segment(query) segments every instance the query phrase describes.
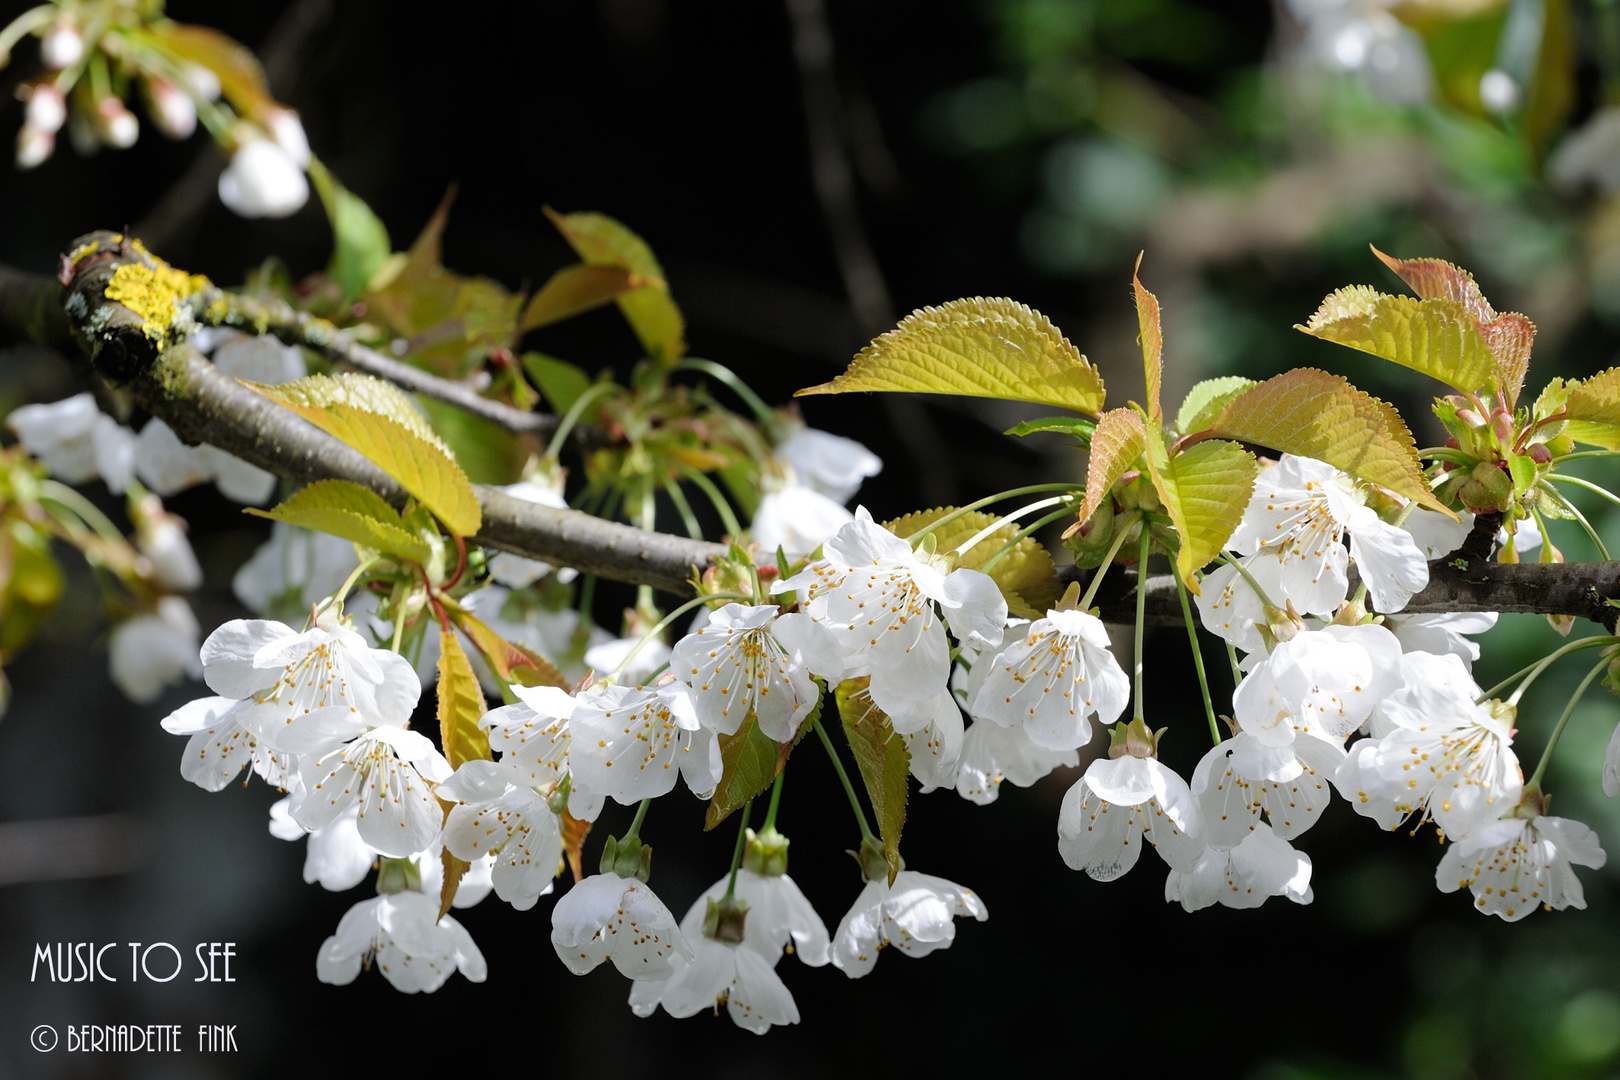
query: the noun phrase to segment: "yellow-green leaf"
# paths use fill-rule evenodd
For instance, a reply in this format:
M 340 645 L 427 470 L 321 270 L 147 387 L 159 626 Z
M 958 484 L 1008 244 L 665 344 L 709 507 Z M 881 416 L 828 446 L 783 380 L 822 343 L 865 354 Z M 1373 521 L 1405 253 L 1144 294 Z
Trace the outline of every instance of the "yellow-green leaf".
M 1146 403 L 1150 419 L 1162 421 L 1161 391 L 1162 373 L 1162 331 L 1160 306 L 1156 297 L 1142 286 L 1138 275 L 1143 257 L 1139 254 L 1133 278 L 1133 286 L 1139 329 L 1139 342 L 1143 354 L 1146 390 Z
M 526 352 L 521 356 L 524 369 L 539 389 L 554 412 L 564 414 L 592 384 L 591 377 L 582 369 L 570 363 L 536 352 Z
M 1608 449 L 1620 449 L 1620 367 L 1605 370 L 1586 379 L 1568 384 L 1562 410 L 1569 418 L 1563 433 L 1580 442 Z
M 549 661 L 523 646 L 508 641 L 461 606 L 446 599 L 445 606 L 450 620 L 466 634 L 501 679 L 527 686 L 549 686 L 568 689 L 570 684 Z
M 338 182 L 318 160 L 311 160 L 308 171 L 316 187 L 334 234 L 334 248 L 327 270 L 328 277 L 342 289 L 344 300 L 349 301 L 360 295 L 389 258 L 392 250 L 390 238 L 385 226 L 365 202 Z
M 410 562 L 426 563 L 433 553 L 427 544 L 404 528 L 398 511 L 369 489 L 346 480 L 331 479 L 313 482 L 269 511 L 247 508 L 247 513 L 334 535 Z
M 1089 519 L 1109 494 L 1114 484 L 1142 455 L 1145 445 L 1145 430 L 1140 414 L 1130 408 L 1120 408 L 1103 414 L 1092 437 L 1087 473 L 1085 498 L 1077 514 L 1076 525 L 1082 524 Z
M 892 884 L 900 868 L 899 843 L 905 819 L 909 785 L 909 752 L 905 739 L 895 733 L 887 716 L 871 702 L 868 690 L 870 677 L 862 677 L 841 682 L 835 694 L 843 728 L 853 753 L 877 821 Z
M 438 918 L 442 918 L 451 908 L 462 878 L 471 866 L 470 862 L 454 857 L 449 848 L 445 847 L 441 849 L 441 864 L 443 870 Z
M 685 354 L 684 319 L 669 293 L 663 271 L 646 242 L 618 221 L 603 214 L 587 212 L 561 214 L 547 207 L 546 214 L 582 259 L 589 265 L 622 268 L 641 283 L 616 296 L 615 301 L 651 358 L 665 364 L 671 364 Z
M 275 103 L 267 88 L 264 72 L 253 52 L 245 46 L 209 27 L 162 21 L 141 29 L 137 36 L 151 35 L 161 42 L 162 49 L 208 69 L 219 79 L 221 95 L 244 116 L 261 118 Z
M 1022 437 L 1038 432 L 1055 431 L 1070 435 L 1082 446 L 1088 446 L 1096 426 L 1094 422 L 1073 417 L 1053 416 L 1023 421 L 1006 430 L 1004 434 Z
M 918 310 L 862 350 L 844 373 L 830 382 L 800 390 L 796 396 L 871 391 L 933 393 L 1031 402 L 1056 406 L 1094 415 L 1103 409 L 1104 389 L 1101 376 L 1045 316 L 1013 300 L 973 298 Z
M 1182 543 L 1177 556 L 1177 573 L 1192 593 L 1201 592 L 1195 573 L 1220 554 L 1246 509 L 1259 467 L 1253 455 L 1236 443 L 1223 440 L 1205 440 L 1193 444 L 1176 456 L 1169 456 L 1157 422 L 1149 421 L 1146 434 L 1146 458 L 1152 481 L 1171 518 Z
M 1023 537 L 987 573 L 1001 590 L 1013 615 L 1033 619 L 1044 617 L 1048 600 L 1055 600 L 1058 592 L 1055 567 L 1049 554 L 1034 537 Z M 933 532 L 937 551 L 949 551 L 996 521 L 996 516 L 980 511 L 968 511 Z M 957 566 L 980 571 L 1017 533 L 1019 525 L 1009 521 L 960 556 Z M 882 526 L 901 538 L 907 538 L 956 510 L 953 506 L 912 513 L 886 523 Z
M 492 760 L 487 733 L 479 724 L 487 709 L 482 690 L 456 634 L 452 631 L 440 629 L 441 651 L 438 663 L 437 713 L 440 727 L 441 750 L 453 769 L 470 760 Z
M 1493 380 L 1496 359 L 1476 320 L 1464 304 L 1447 298 L 1426 300 L 1383 294 L 1368 286 L 1349 286 L 1329 295 L 1307 325 L 1295 327 L 1308 334 L 1375 355 L 1430 376 L 1458 390 L 1472 393 Z
M 825 698 L 823 693 L 790 742 L 778 743 L 759 730 L 752 710 L 735 734 L 718 736 L 724 771 L 705 814 L 705 830 L 713 829 L 735 811 L 766 790 L 782 770 L 791 752 L 819 718 Z
M 527 303 L 519 320 L 518 329 L 520 333 L 563 320 L 611 301 L 627 291 L 646 284 L 644 279 L 622 266 L 594 265 L 583 263 L 567 267 L 555 273 Z
M 468 537 L 477 532 L 481 522 L 481 507 L 465 474 L 435 439 L 431 443 L 390 417 L 345 403 L 318 407 L 282 402 L 295 413 L 357 450 L 393 478 L 455 534 Z
M 1320 459 L 1359 479 L 1378 484 L 1430 508 L 1451 515 L 1451 511 L 1434 497 L 1423 476 L 1412 436 L 1394 408 L 1354 387 L 1344 377 L 1303 367 L 1286 372 L 1254 386 L 1231 400 L 1209 426 L 1225 437 L 1287 453 Z
M 392 419 L 418 438 L 450 454 L 449 448 L 427 422 L 408 396 L 394 384 L 373 376 L 352 372 L 333 376 L 311 375 L 289 382 L 276 385 L 245 382 L 253 390 L 284 405 L 323 408 L 335 405 L 347 405 Z
M 1226 404 L 1240 393 L 1256 384 L 1254 380 L 1238 376 L 1224 376 L 1201 381 L 1191 388 L 1178 411 L 1175 420 L 1175 430 L 1182 435 L 1189 435 L 1206 429 L 1214 418 Z

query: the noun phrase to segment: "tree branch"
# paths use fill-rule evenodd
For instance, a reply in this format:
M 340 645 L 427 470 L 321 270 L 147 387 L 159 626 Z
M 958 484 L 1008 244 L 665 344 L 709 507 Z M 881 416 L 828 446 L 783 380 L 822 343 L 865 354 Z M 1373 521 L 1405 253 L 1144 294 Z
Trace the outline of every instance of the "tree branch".
M 551 434 L 560 422 L 556 415 L 525 411 L 485 397 L 466 384 L 442 378 L 386 356 L 354 341 L 350 335 L 325 320 L 297 310 L 281 299 L 263 300 L 210 287 L 196 294 L 194 302 L 199 316 L 213 305 L 223 305 L 223 316 L 210 322 L 272 334 L 288 344 L 301 345 L 323 354 L 326 358 L 389 381 L 412 392 L 443 401 L 515 433 Z
M 406 492 L 361 454 L 224 375 L 183 341 L 160 352 L 135 313 L 103 296 L 120 256 L 84 259 L 63 288 L 55 280 L 0 267 L 0 339 L 27 339 L 88 357 L 97 374 L 120 384 L 147 410 L 166 421 L 185 441 L 213 444 L 295 484 L 336 477 L 364 484 L 398 506 L 405 502 Z M 516 500 L 490 488 L 476 487 L 484 512 L 483 530 L 471 539 L 482 545 L 579 569 L 599 576 L 688 594 L 692 575 L 726 553 L 722 545 L 636 529 L 571 510 L 559 510 Z M 1557 564 L 1496 564 L 1476 545 L 1430 565 L 1430 585 L 1414 597 L 1401 614 L 1498 611 L 1582 616 L 1613 632 L 1620 612 L 1606 601 L 1620 597 L 1620 562 Z M 1096 597 L 1105 620 L 1122 623 L 1134 620 L 1135 577 L 1118 571 L 1109 575 Z M 1158 574 L 1147 579 L 1147 620 L 1154 625 L 1177 625 L 1182 617 L 1171 577 Z M 1070 569 L 1063 576 L 1085 582 L 1093 572 Z

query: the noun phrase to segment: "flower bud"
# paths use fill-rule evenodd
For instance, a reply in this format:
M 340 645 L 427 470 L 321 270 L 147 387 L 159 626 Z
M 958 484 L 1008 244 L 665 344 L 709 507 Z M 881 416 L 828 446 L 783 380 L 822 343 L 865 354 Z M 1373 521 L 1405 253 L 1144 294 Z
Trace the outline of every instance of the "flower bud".
M 308 183 L 300 167 L 279 145 L 263 138 L 252 137 L 240 146 L 219 180 L 218 189 L 221 200 L 234 212 L 243 217 L 285 217 L 299 210 L 308 199 Z
M 49 158 L 54 150 L 55 138 L 53 134 L 39 130 L 26 123 L 19 129 L 16 152 L 16 167 L 22 170 L 35 168 Z
M 1485 420 L 1479 413 L 1470 408 L 1459 408 L 1456 414 L 1458 420 L 1466 424 L 1471 428 L 1479 429 L 1485 426 Z
M 186 139 L 194 133 L 197 123 L 196 107 L 190 96 L 174 84 L 158 79 L 149 79 L 146 84 L 149 114 L 160 131 L 170 138 L 178 140 Z
M 61 91 L 49 83 L 38 83 L 19 91 L 19 96 L 25 100 L 25 123 L 40 132 L 53 135 L 60 130 L 67 117 L 65 98 Z
M 1514 431 L 1513 416 L 1499 406 L 1490 414 L 1490 425 L 1499 445 L 1508 446 L 1514 442 Z
M 1553 455 L 1545 443 L 1533 443 L 1529 448 L 1529 456 L 1538 466 L 1550 464 Z
M 221 94 L 221 83 L 214 71 L 198 63 L 184 63 L 181 68 L 182 80 L 194 97 L 204 101 L 217 101 Z
M 139 136 L 139 122 L 118 97 L 108 96 L 100 99 L 95 103 L 94 123 L 96 134 L 107 145 L 116 149 L 125 149 L 134 145 Z
M 289 109 L 277 109 L 263 117 L 263 124 L 272 139 L 300 169 L 307 168 L 311 160 L 311 153 L 307 137 L 297 113 Z
M 85 42 L 76 25 L 71 19 L 63 18 L 54 23 L 41 40 L 40 51 L 42 61 L 49 69 L 60 70 L 74 66 L 82 60 L 85 52 Z

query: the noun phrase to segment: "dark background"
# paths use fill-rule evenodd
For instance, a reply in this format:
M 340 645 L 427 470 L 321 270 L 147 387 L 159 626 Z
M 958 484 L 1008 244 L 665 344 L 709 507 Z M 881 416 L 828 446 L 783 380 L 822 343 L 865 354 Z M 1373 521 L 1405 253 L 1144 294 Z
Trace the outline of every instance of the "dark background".
M 1124 880 L 1103 886 L 1064 868 L 1054 849 L 1054 816 L 1070 775 L 980 809 L 948 793 L 914 797 L 905 848 L 909 866 L 972 886 L 991 908 L 988 923 L 962 923 L 953 948 L 920 961 L 888 955 L 865 980 L 781 962 L 804 1021 L 759 1039 L 720 1019 L 634 1018 L 617 973 L 570 977 L 548 943 L 550 899 L 521 914 L 492 899 L 458 915 L 489 958 L 490 980 L 406 998 L 372 972 L 345 989 L 315 981 L 315 950 L 369 885 L 340 896 L 300 882 L 303 847 L 267 836 L 263 785 L 206 795 L 177 776 L 180 743 L 156 723 L 197 688 L 132 707 L 107 682 L 93 589 L 80 572 L 56 624 L 10 672 L 16 695 L 0 733 L 0 823 L 107 814 L 134 838 L 103 877 L 0 886 L 0 1075 L 177 1077 L 568 1070 L 614 1077 L 1117 1071 L 1216 1078 L 1607 1076 L 1620 1058 L 1620 949 L 1612 872 L 1581 871 L 1591 906 L 1506 926 L 1433 889 L 1434 832 L 1384 836 L 1341 803 L 1298 845 L 1315 859 L 1315 904 L 1187 914 L 1163 901 L 1163 865 L 1150 854 Z M 1113 402 L 1141 396 L 1128 285 L 1136 251 L 1167 309 L 1167 404 L 1203 375 L 1327 365 L 1421 418 L 1423 387 L 1290 331 L 1338 284 L 1377 280 L 1366 243 L 1407 255 L 1479 256 L 1487 295 L 1544 323 L 1538 371 L 1590 371 L 1611 361 L 1615 337 L 1598 304 L 1559 295 L 1579 271 L 1579 213 L 1525 175 L 1503 188 L 1441 171 L 1431 193 L 1341 199 L 1303 239 L 1190 256 L 1164 228 L 1177 195 L 1335 160 L 1326 128 L 1297 111 L 1263 74 L 1278 49 L 1270 7 L 1147 0 L 1033 3 L 838 1 L 828 11 L 858 211 L 896 314 L 964 295 L 1010 295 L 1049 314 L 1106 372 Z M 641 0 L 427 7 L 357 0 L 334 6 L 307 36 L 280 96 L 300 111 L 317 154 L 377 211 L 403 249 L 453 183 L 459 187 L 443 250 L 448 267 L 531 287 L 572 259 L 541 210 L 603 210 L 635 228 L 662 258 L 695 354 L 729 363 L 770 402 L 837 372 L 870 333 L 850 303 L 813 179 L 791 21 L 778 3 Z M 176 146 L 148 131 L 133 150 L 80 160 L 67 147 L 34 173 L 0 172 L 0 261 L 43 271 L 78 233 L 129 224 L 170 262 L 229 284 L 273 253 L 299 277 L 325 265 L 331 237 L 317 202 L 287 221 L 241 221 L 217 203 L 200 138 Z M 881 517 L 1044 478 L 1081 475 L 1073 452 L 998 434 L 1016 415 L 939 401 L 899 408 L 881 398 L 809 400 L 810 423 L 864 440 L 887 464 L 860 496 Z M 26 982 L 34 942 L 133 941 L 236 941 L 236 984 L 51 985 Z M 826 760 L 813 745 L 794 756 L 780 823 L 794 841 L 791 870 L 832 929 L 861 885 L 843 849 L 857 840 Z M 1085 18 L 1070 66 L 1130 74 L 1160 95 L 1135 112 L 1049 117 L 1004 97 L 1042 69 L 1041 18 L 1062 29 L 1064 10 Z M 236 1023 L 238 1056 L 75 1057 L 26 1050 L 26 1031 L 40 1023 L 185 1023 Z M 678 795 L 657 804 L 643 833 L 659 850 L 653 884 L 677 914 L 726 867 L 734 834 L 701 835 L 702 805 Z M 188 520 L 209 581 L 196 603 L 204 631 L 240 613 L 227 583 L 265 532 L 207 488 L 170 501 Z M 1171 762 L 1189 776 L 1205 737 L 1183 633 L 1150 637 L 1148 703 Z M 1552 776 L 1560 810 L 1620 837 L 1595 777 L 1616 710 L 1597 694 L 1578 713 Z M 1106 171 L 1063 180 L 1064 147 L 1096 145 L 1146 146 L 1164 189 L 1146 213 L 1105 199 Z M 535 335 L 533 345 L 591 369 L 633 362 L 636 342 L 610 309 Z M 281 4 L 173 2 L 168 11 L 258 45 L 274 34 Z M 1499 630 L 1478 673 L 1486 684 L 1550 646 L 1552 631 L 1529 617 Z M 4 376 L 12 400 L 51 400 L 76 390 L 65 367 L 11 355 Z M 1475 226 L 1493 212 L 1530 221 L 1545 253 L 1515 262 Z M 1564 700 L 1552 676 L 1525 703 L 1527 769 Z M 622 831 L 629 813 L 613 808 L 598 831 Z M 190 169 L 203 177 L 187 198 L 172 194 Z M 1409 172 L 1435 176 L 1417 145 Z

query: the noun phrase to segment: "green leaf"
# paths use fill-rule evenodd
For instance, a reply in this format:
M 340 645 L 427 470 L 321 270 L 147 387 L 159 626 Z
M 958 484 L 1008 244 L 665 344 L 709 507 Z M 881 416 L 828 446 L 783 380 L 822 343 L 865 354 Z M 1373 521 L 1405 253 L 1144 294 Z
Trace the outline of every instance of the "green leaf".
M 456 858 L 447 847 L 441 849 L 441 863 L 443 870 L 438 918 L 442 919 L 451 908 L 462 878 L 471 867 L 470 862 Z
M 1544 389 L 1536 407 L 1537 416 L 1550 415 L 1556 410 L 1558 393 L 1563 393 L 1562 410 L 1569 418 L 1562 432 L 1578 442 L 1612 450 L 1620 448 L 1620 367 L 1604 370 L 1586 379 L 1564 383 L 1556 379 Z
M 722 777 L 706 811 L 704 829 L 711 830 L 751 799 L 764 792 L 781 772 L 791 752 L 810 730 L 821 714 L 826 694 L 823 686 L 823 693 L 790 742 L 778 743 L 760 731 L 752 710 L 735 734 L 718 736 L 723 766 Z
M 685 354 L 684 319 L 669 293 L 663 270 L 645 241 L 619 222 L 603 214 L 586 212 L 561 214 L 548 207 L 544 211 L 580 257 L 590 266 L 620 268 L 642 283 L 617 296 L 615 301 L 651 358 L 662 364 L 671 364 Z
M 473 484 L 506 485 L 519 481 L 531 449 L 523 439 L 498 424 L 436 399 L 425 397 L 419 401 L 433 428 Z
M 1056 586 L 1056 570 L 1049 554 L 1034 537 L 1024 537 L 987 573 L 1001 590 L 1013 615 L 1032 619 L 1044 617 L 1048 599 L 1055 601 L 1060 590 Z M 949 551 L 990 525 L 997 517 L 981 511 L 969 511 L 933 531 L 937 551 Z M 1016 535 L 1020 525 L 1009 521 L 959 557 L 957 566 L 982 571 L 987 562 Z M 901 538 L 907 538 L 956 510 L 953 506 L 912 513 L 886 523 L 882 526 Z
M 1093 422 L 1072 417 L 1052 416 L 1021 422 L 1003 433 L 1005 434 L 1024 437 L 1036 432 L 1057 431 L 1070 435 L 1083 446 L 1089 446 L 1091 438 L 1096 426 Z
M 1328 296 L 1306 326 L 1295 326 L 1307 334 L 1375 355 L 1430 376 L 1464 393 L 1475 392 L 1493 379 L 1496 359 L 1473 314 L 1460 302 L 1448 299 L 1426 300 L 1383 294 L 1368 286 L 1348 286 Z
M 389 258 L 392 248 L 387 229 L 364 201 L 340 184 L 318 160 L 312 160 L 308 169 L 333 229 L 334 249 L 327 270 L 328 275 L 342 290 L 345 303 L 358 297 Z
M 528 302 L 518 322 L 518 332 L 522 333 L 566 319 L 614 300 L 627 291 L 647 284 L 646 280 L 623 266 L 582 264 L 567 267 L 555 273 Z
M 1238 376 L 1224 376 L 1201 381 L 1193 386 L 1184 400 L 1175 418 L 1175 429 L 1182 436 L 1205 430 L 1224 406 L 1240 393 L 1256 384 L 1254 380 Z
M 1397 412 L 1387 404 L 1359 390 L 1341 376 L 1301 367 L 1266 380 L 1234 397 L 1211 423 L 1210 428 L 1225 437 L 1327 462 L 1357 478 L 1380 485 L 1432 509 L 1454 516 L 1432 493 L 1424 479 L 1411 434 Z
M 852 750 L 878 824 L 891 885 L 900 869 L 899 843 L 905 819 L 909 787 L 909 752 L 904 738 L 894 733 L 888 717 L 872 703 L 868 692 L 869 676 L 840 682 L 835 695 L 844 731 Z
M 521 355 L 524 369 L 540 390 L 553 411 L 560 415 L 566 413 L 574 403 L 592 384 L 590 376 L 577 366 L 537 352 L 527 352 Z
M 1133 276 L 1133 288 L 1139 328 L 1139 342 L 1143 354 L 1146 390 L 1146 402 L 1150 419 L 1162 421 L 1161 391 L 1162 373 L 1162 348 L 1163 344 L 1160 305 L 1156 297 L 1142 286 L 1138 276 L 1142 259 L 1140 253 Z
M 1177 558 L 1177 572 L 1190 591 L 1197 594 L 1201 591 L 1195 574 L 1219 554 L 1238 525 L 1252 493 L 1258 467 L 1254 455 L 1236 443 L 1223 440 L 1204 440 L 1191 445 L 1178 455 L 1169 456 L 1157 422 L 1149 420 L 1146 433 L 1146 458 L 1152 481 L 1172 519 L 1181 542 Z
M 1106 412 L 1100 419 L 1092 439 L 1086 479 L 1086 494 L 1077 515 L 1077 525 L 1086 522 L 1108 496 L 1114 484 L 1141 456 L 1145 447 L 1145 431 L 1141 415 L 1128 407 Z
M 248 507 L 247 513 L 334 535 L 410 562 L 426 563 L 432 555 L 427 544 L 404 528 L 399 513 L 370 489 L 346 480 L 330 479 L 313 482 L 269 511 Z
M 41 529 L 14 517 L 9 520 L 0 519 L 0 663 L 9 663 L 44 624 L 62 594 L 65 577 L 50 551 L 50 536 Z
M 283 405 L 368 458 L 426 506 L 454 534 L 466 537 L 476 533 L 481 523 L 481 507 L 465 475 L 436 439 L 427 441 L 392 418 L 348 404 L 318 407 L 281 401 Z M 258 391 L 283 389 L 249 384 Z
M 440 629 L 441 651 L 438 664 L 437 714 L 440 726 L 441 750 L 453 769 L 470 760 L 492 760 L 487 732 L 479 724 L 487 709 L 482 690 L 456 634 L 450 630 Z
M 1578 102 L 1576 71 L 1579 57 L 1568 0 L 1542 0 L 1539 50 L 1522 117 L 1523 136 L 1538 163 L 1556 138 L 1565 131 L 1566 121 Z
M 1034 402 L 1094 415 L 1101 411 L 1105 392 L 1100 375 L 1055 326 L 1040 313 L 1008 299 L 971 298 L 917 310 L 859 352 L 846 371 L 831 382 L 799 390 L 796 396 L 871 391 L 932 393 Z

